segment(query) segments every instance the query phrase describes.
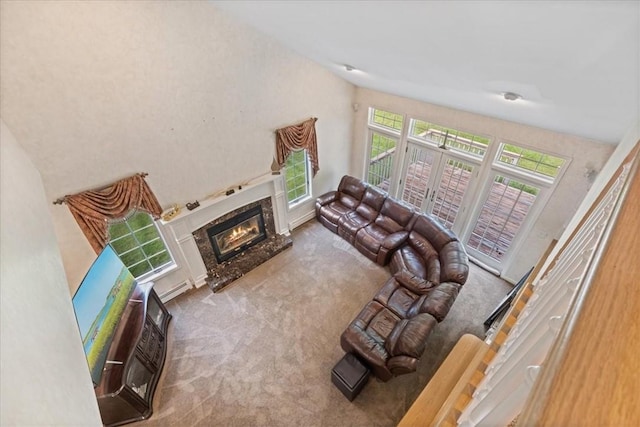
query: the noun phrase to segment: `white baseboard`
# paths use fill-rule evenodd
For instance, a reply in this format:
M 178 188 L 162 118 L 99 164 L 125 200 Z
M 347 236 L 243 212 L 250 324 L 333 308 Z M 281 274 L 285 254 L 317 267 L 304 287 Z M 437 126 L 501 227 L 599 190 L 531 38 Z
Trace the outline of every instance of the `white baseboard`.
M 289 229 L 292 230 L 301 225 L 314 218 L 315 218 L 315 206 L 314 209 L 295 219 L 291 221 L 289 225 Z
M 187 280 L 181 284 L 175 287 L 159 296 L 162 302 L 164 303 L 170 300 L 187 291 L 193 287 Z

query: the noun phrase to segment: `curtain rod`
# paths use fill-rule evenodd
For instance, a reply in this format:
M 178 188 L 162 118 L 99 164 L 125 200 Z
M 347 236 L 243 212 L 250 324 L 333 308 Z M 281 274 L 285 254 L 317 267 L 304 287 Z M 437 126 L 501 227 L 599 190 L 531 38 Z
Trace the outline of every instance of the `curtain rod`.
M 87 191 L 100 191 L 110 187 L 116 183 L 111 183 L 112 184 L 105 185 L 101 187 L 89 190 L 86 190 L 82 192 L 75 194 L 80 194 Z M 67 195 L 64 196 L 57 199 L 52 203 L 55 205 L 60 205 L 64 203 L 67 197 L 71 197 Z M 149 175 L 147 172 L 143 172 L 132 175 L 133 176 L 138 175 L 144 178 Z M 125 179 L 127 178 L 122 178 Z M 117 183 L 118 181 L 115 182 Z

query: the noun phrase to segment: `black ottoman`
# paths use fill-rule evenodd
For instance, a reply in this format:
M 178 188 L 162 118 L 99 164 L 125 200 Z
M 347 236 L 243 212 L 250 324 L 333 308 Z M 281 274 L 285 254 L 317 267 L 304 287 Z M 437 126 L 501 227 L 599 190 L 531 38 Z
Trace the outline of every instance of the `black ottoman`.
M 334 367 L 331 374 L 333 384 L 352 402 L 364 387 L 368 380 L 370 371 L 356 356 L 351 353 L 347 353 L 343 357 Z

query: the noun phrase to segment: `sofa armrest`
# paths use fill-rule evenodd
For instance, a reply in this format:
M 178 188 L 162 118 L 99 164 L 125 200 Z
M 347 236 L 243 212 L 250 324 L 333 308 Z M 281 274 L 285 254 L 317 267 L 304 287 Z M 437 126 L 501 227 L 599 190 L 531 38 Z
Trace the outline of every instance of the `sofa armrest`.
M 446 317 L 457 296 L 462 285 L 454 282 L 443 282 L 434 287 L 425 295 L 416 300 L 408 312 L 428 313 L 434 317 L 440 322 Z
M 387 367 L 392 374 L 396 376 L 414 372 L 416 371 L 419 359 L 408 356 L 396 356 L 390 358 L 387 363 Z
M 397 231 L 399 232 L 392 233 L 385 237 L 386 238 L 382 241 L 375 261 L 380 265 L 386 265 L 390 260 L 393 254 L 401 245 L 405 243 L 408 238 L 409 233 L 406 231 Z
M 394 277 L 401 285 L 413 292 L 420 295 L 426 293 L 437 284 L 417 276 L 405 269 L 402 269 L 395 274 Z
M 316 206 L 320 207 L 337 200 L 338 191 L 331 191 L 319 196 L 316 200 Z
M 389 251 L 395 250 L 406 241 L 409 235 L 408 231 L 400 231 L 387 235 L 381 244 L 381 248 L 385 248 Z

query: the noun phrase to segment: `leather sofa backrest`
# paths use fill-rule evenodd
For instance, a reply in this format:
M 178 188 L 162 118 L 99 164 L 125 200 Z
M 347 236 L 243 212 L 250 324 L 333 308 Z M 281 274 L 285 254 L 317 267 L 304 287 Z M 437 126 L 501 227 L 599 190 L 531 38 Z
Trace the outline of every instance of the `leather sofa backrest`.
M 412 231 L 416 232 L 429 240 L 432 246 L 437 252 L 441 252 L 443 247 L 450 242 L 457 240 L 456 234 L 446 228 L 436 219 L 430 215 L 422 213 L 418 215 L 412 226 Z
M 414 265 L 412 266 L 414 271 L 419 274 L 423 275 L 423 278 L 434 284 L 440 283 L 441 269 L 439 254 L 431 244 L 428 239 L 415 231 L 412 231 L 409 235 L 408 241 L 410 246 L 417 252 L 420 257 L 420 266 Z
M 426 344 L 426 340 L 430 333 L 434 325 L 434 321 L 430 315 L 425 313 L 420 313 L 408 319 L 401 319 L 395 326 L 391 333 L 385 341 L 385 348 L 391 356 L 395 356 L 404 355 L 416 358 L 420 358 L 424 352 Z
M 469 272 L 468 257 L 463 245 L 458 240 L 447 243 L 440 251 L 441 269 L 441 282 L 449 281 L 458 283 L 462 285 L 466 282 Z
M 350 209 L 355 209 L 361 201 L 367 187 L 367 185 L 361 180 L 351 176 L 345 175 L 341 180 L 338 189 L 338 199 L 342 204 Z
M 356 209 L 357 213 L 368 220 L 373 221 L 377 217 L 382 206 L 387 197 L 387 193 L 378 188 L 373 186 L 368 186 L 365 191 L 361 202 Z
M 391 234 L 400 231 L 405 230 L 409 227 L 414 215 L 413 209 L 409 206 L 392 198 L 387 197 L 385 200 L 378 216 L 374 223 L 384 229 Z

